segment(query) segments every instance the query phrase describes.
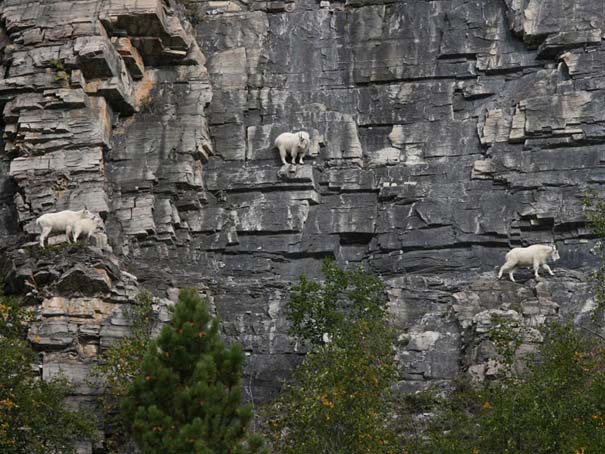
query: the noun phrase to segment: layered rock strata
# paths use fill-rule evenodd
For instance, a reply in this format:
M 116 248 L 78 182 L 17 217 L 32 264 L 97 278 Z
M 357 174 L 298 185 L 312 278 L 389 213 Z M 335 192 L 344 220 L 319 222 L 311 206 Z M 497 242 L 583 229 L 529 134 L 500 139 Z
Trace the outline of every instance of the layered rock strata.
M 212 195 L 207 210 L 217 210 L 227 222 L 204 234 L 206 249 L 212 251 L 204 271 L 218 280 L 216 301 L 227 322 L 227 330 L 251 351 L 251 372 L 262 398 L 271 387 L 271 373 L 288 365 L 292 351 L 281 316 L 289 284 L 301 273 L 317 275 L 321 258 L 334 255 L 341 264 L 360 264 L 386 278 L 393 317 L 400 331 L 401 389 L 413 390 L 453 379 L 462 370 L 480 379 L 494 374 L 495 347 L 489 333 L 496 320 L 507 319 L 529 328 L 521 354 L 532 350 L 539 340 L 532 330 L 551 318 L 566 318 L 589 324 L 588 312 L 593 308 L 587 277 L 598 263 L 582 200 L 587 191 L 603 194 L 601 86 L 605 11 L 599 2 L 474 1 L 449 1 L 347 1 L 246 3 L 202 1 L 197 4 L 206 15 L 195 32 L 206 56 L 213 92 L 208 117 L 216 154 L 205 169 L 207 188 Z M 536 283 L 527 272 L 519 285 L 494 279 L 509 247 L 556 242 L 563 259 L 555 264 L 556 276 Z M 314 139 L 310 164 L 283 169 L 271 143 L 280 132 L 307 129 Z
M 0 233 L 14 291 L 24 293 L 61 327 L 35 327 L 43 351 L 75 354 L 74 365 L 89 361 L 69 339 L 93 339 L 95 354 L 106 342 L 103 329 L 93 336 L 88 324 L 119 325 L 119 305 L 130 302 L 139 285 L 162 297 L 184 286 L 208 287 L 228 340 L 241 343 L 248 355 L 246 397 L 262 402 L 272 396 L 305 349 L 288 338 L 283 312 L 291 283 L 302 273 L 318 278 L 321 259 L 332 255 L 343 265 L 360 265 L 382 276 L 387 283 L 393 320 L 399 332 L 400 390 L 411 391 L 437 383 L 447 384 L 461 371 L 480 379 L 498 374 L 491 327 L 503 318 L 528 327 L 522 354 L 530 352 L 540 340 L 534 329 L 549 319 L 569 318 L 580 325 L 590 323 L 591 300 L 588 277 L 599 263 L 581 199 L 590 190 L 603 195 L 605 122 L 602 105 L 605 75 L 604 8 L 600 1 L 527 0 L 377 1 L 232 1 L 88 0 L 65 2 L 8 0 L 1 4 L 4 79 L 0 83 L 4 113 L 0 211 Z M 85 207 L 100 213 L 108 240 L 97 238 L 99 248 L 80 252 L 50 278 L 52 257 L 38 265 L 35 247 L 22 246 L 34 238 L 33 220 L 42 212 Z M 517 284 L 494 279 L 506 251 L 513 246 L 556 242 L 562 259 L 553 266 L 555 276 L 536 282 L 529 272 L 519 272 Z M 305 129 L 311 134 L 310 155 L 303 166 L 282 166 L 272 141 L 282 132 Z M 83 276 L 94 277 L 91 294 L 64 295 Z M 106 261 L 116 264 L 107 281 L 95 271 Z M 125 297 L 114 295 L 118 284 L 130 289 Z
M 135 276 L 127 271 L 128 245 L 115 239 L 116 231 L 135 240 L 153 234 L 160 241 L 169 241 L 174 234 L 172 223 L 179 223 L 175 200 L 194 208 L 203 200 L 202 167 L 212 152 L 205 113 L 211 94 L 204 57 L 185 20 L 181 21 L 177 4 L 159 0 L 113 1 L 44 1 L 24 2 L 17 0 L 0 3 L 3 77 L 0 81 L 0 101 L 3 111 L 1 168 L 2 199 L 1 262 L 6 292 L 24 295 L 24 302 L 37 309 L 38 318 L 30 330 L 29 339 L 40 352 L 40 375 L 46 379 L 61 375 L 72 381 L 73 405 L 92 407 L 101 388 L 93 371 L 102 351 L 119 338 L 128 334 L 130 322 L 125 309 L 142 289 Z M 34 220 L 44 212 L 86 208 L 95 213 L 101 227 L 89 245 L 65 246 L 66 235 L 52 235 L 48 249 L 41 250 L 34 241 L 37 231 Z M 158 321 L 167 321 L 166 307 L 174 303 L 156 291 Z M 94 447 L 82 444 L 80 451 L 89 453 Z M 204 283 L 200 280 L 195 285 L 201 289 Z M 136 153 L 125 151 L 134 146 Z

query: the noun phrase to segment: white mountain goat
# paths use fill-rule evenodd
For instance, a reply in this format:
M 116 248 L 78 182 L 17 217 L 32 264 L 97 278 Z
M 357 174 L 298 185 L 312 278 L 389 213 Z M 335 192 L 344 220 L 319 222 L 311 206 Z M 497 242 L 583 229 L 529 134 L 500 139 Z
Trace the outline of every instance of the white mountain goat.
M 299 164 L 303 164 L 303 158 L 308 153 L 310 142 L 310 135 L 305 131 L 298 131 L 300 132 L 290 133 L 288 132 L 280 134 L 275 140 L 274 145 L 279 151 L 282 163 L 287 166 L 286 158 L 289 154 L 292 159 L 292 164 L 296 164 L 296 159 L 298 155 Z
M 42 215 L 36 220 L 36 224 L 40 227 L 42 231 L 40 235 L 40 247 L 44 248 L 44 240 L 48 237 L 51 232 L 67 232 L 75 222 L 82 219 L 91 218 L 92 214 L 88 210 L 84 209 L 85 210 L 76 211 L 66 210 L 55 213 L 49 213 Z M 70 241 L 69 234 L 67 234 L 68 242 Z
M 498 279 L 502 278 L 502 274 L 508 272 L 511 281 L 515 282 L 513 272 L 520 267 L 528 267 L 533 266 L 535 277 L 539 279 L 538 271 L 541 266 L 552 275 L 555 275 L 546 262 L 549 258 L 556 262 L 560 257 L 555 245 L 545 245 L 537 244 L 522 248 L 514 248 L 505 255 L 506 261 L 504 265 L 500 268 L 498 275 Z
M 86 242 L 95 231 L 97 227 L 97 223 L 95 219 L 89 218 L 77 219 L 73 224 L 67 225 L 66 232 L 68 240 L 73 233 L 73 242 L 77 242 L 79 236 L 82 234 L 86 235 Z

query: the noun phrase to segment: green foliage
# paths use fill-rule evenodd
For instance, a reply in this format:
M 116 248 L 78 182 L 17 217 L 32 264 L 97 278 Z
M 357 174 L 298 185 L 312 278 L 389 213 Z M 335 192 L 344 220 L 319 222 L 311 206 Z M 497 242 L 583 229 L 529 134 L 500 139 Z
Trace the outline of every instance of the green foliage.
M 54 77 L 53 78 L 54 81 L 65 81 L 69 80 L 69 76 L 65 69 L 64 65 L 62 60 L 57 59 L 53 59 L 50 63 L 51 68 L 53 68 L 55 73 Z
M 65 69 L 62 61 L 58 59 L 54 59 L 50 61 L 50 66 L 57 71 L 62 71 Z
M 322 345 L 325 334 L 334 339 L 349 331 L 354 324 L 360 320 L 371 321 L 380 321 L 385 319 L 387 302 L 383 283 L 378 277 L 367 274 L 360 268 L 353 271 L 345 271 L 339 268 L 333 260 L 327 259 L 322 263 L 322 271 L 325 276 L 325 283 L 319 283 L 302 276 L 292 290 L 290 303 L 287 307 L 287 317 L 291 322 L 290 334 L 306 340 L 317 346 Z
M 583 338 L 570 326 L 553 324 L 546 329 L 545 340 L 540 349 L 539 360 L 531 364 L 526 377 L 488 384 L 482 387 L 458 389 L 450 400 L 444 400 L 436 406 L 437 414 L 427 434 L 415 438 L 408 451 L 420 454 L 441 452 L 454 454 L 471 453 L 500 453 L 504 454 L 521 453 L 543 454 L 552 453 L 605 453 L 605 348 L 599 340 Z
M 498 316 L 492 316 L 493 328 L 488 332 L 490 339 L 495 343 L 496 351 L 499 356 L 499 361 L 504 367 L 504 374 L 510 377 L 513 371 L 516 353 L 523 341 L 523 325 L 517 321 L 511 320 Z
M 244 356 L 239 347 L 226 348 L 219 336 L 219 322 L 209 315 L 206 301 L 200 298 L 193 289 L 181 290 L 178 303 L 174 308 L 172 321 L 164 327 L 156 340 L 150 343 L 144 356 L 140 373 L 134 380 L 122 404 L 124 415 L 130 423 L 134 438 L 144 453 L 206 453 L 210 454 L 260 452 L 262 443 L 258 437 L 248 437 L 246 429 L 252 417 L 251 407 L 241 405 L 241 378 Z
M 394 360 L 394 332 L 388 325 L 386 319 L 386 299 L 382 282 L 377 278 L 358 270 L 348 272 L 340 269 L 331 261 L 324 261 L 323 268 L 326 278 L 324 283 L 315 283 L 302 276 L 294 288 L 288 308 L 289 317 L 292 322 L 292 332 L 319 347 L 308 355 L 295 372 L 292 382 L 286 385 L 279 399 L 269 410 L 270 423 L 274 447 L 281 453 L 291 454 L 320 452 L 327 453 L 398 453 L 397 439 L 394 435 L 390 408 L 391 388 L 396 372 Z M 323 333 L 330 335 L 330 342 L 320 346 Z
M 42 454 L 56 452 L 67 453 L 74 452 L 72 445 L 75 440 L 92 439 L 95 433 L 94 422 L 90 416 L 82 412 L 69 410 L 65 404 L 68 383 L 64 380 L 42 381 L 31 366 L 36 362 L 36 354 L 25 339 L 29 322 L 33 321 L 33 313 L 22 307 L 20 299 L 1 296 L 0 301 L 0 452 L 7 454 Z
M 130 424 L 119 411 L 120 402 L 125 397 L 134 377 L 140 374 L 143 357 L 151 341 L 151 332 L 155 318 L 155 313 L 153 307 L 153 296 L 148 292 L 141 292 L 136 299 L 136 304 L 127 306 L 125 315 L 131 324 L 131 335 L 120 339 L 106 350 L 94 372 L 103 380 L 104 388 L 100 400 L 101 408 L 105 417 L 106 425 L 110 427 L 110 436 L 106 441 L 106 446 L 110 452 L 129 452 L 133 450 L 127 428 Z

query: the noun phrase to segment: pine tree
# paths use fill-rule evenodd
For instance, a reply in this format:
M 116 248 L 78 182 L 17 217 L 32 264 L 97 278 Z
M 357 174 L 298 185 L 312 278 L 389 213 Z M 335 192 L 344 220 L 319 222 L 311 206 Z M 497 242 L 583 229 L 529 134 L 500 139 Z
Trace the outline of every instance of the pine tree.
M 206 301 L 200 298 L 193 289 L 181 290 L 178 303 L 174 308 L 172 321 L 164 327 L 156 340 L 152 342 L 144 357 L 140 376 L 135 379 L 122 406 L 125 415 L 132 423 L 133 436 L 144 453 L 192 453 L 219 454 L 259 452 L 262 444 L 259 438 L 247 435 L 247 426 L 252 418 L 250 406 L 241 406 L 241 375 L 245 356 L 237 346 L 227 348 L 219 337 L 219 322 L 209 315 Z

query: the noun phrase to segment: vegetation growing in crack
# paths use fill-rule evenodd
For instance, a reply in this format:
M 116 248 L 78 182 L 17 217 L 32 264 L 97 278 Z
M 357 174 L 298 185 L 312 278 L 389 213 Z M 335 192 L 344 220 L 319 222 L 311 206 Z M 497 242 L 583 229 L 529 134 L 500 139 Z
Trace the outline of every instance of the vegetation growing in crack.
M 62 60 L 56 59 L 50 60 L 50 65 L 54 72 L 53 80 L 57 82 L 62 81 L 64 82 L 69 80 L 69 75 L 65 68 Z

